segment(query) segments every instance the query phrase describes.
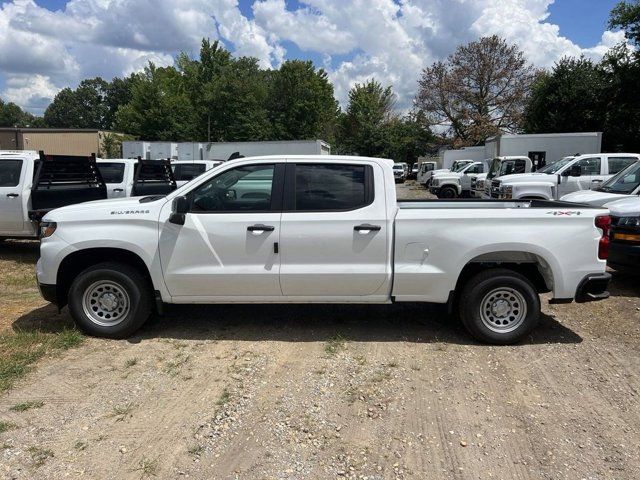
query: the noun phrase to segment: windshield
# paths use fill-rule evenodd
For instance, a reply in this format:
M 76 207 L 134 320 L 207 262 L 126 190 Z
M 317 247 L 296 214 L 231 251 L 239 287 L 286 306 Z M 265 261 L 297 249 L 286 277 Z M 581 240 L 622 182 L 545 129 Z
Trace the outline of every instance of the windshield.
M 491 179 L 497 176 L 497 175 L 500 170 L 501 163 L 502 163 L 500 159 L 497 158 L 492 161 L 489 171 L 487 175 L 487 179 Z
M 638 162 L 633 164 L 626 169 L 620 172 L 604 183 L 598 190 L 610 193 L 623 194 L 631 194 L 640 184 L 640 162 Z
M 467 162 L 459 163 L 455 162 L 452 167 L 451 172 L 459 172 L 469 165 L 471 163 Z
M 570 157 L 568 158 L 564 158 L 551 164 L 547 166 L 542 169 L 538 170 L 539 173 L 551 174 L 555 174 L 562 168 L 569 163 L 574 160 L 574 157 Z
M 403 170 L 403 165 L 401 164 L 394 164 L 393 169 L 396 170 Z

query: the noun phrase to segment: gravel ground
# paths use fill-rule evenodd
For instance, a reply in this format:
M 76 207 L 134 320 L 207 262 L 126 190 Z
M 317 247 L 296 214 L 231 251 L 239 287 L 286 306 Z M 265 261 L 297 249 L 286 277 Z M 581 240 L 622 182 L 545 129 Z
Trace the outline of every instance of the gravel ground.
M 82 346 L 40 361 L 37 368 L 0 399 L 0 420 L 14 426 L 0 433 L 0 477 L 26 479 L 88 478 L 301 479 L 640 479 L 640 379 L 640 284 L 630 277 L 614 277 L 611 299 L 593 304 L 548 306 L 545 301 L 541 326 L 518 346 L 496 347 L 477 344 L 438 308 L 423 305 L 347 306 L 320 305 L 170 307 L 167 315 L 149 324 L 133 339 L 116 341 L 88 338 Z M 29 286 L 22 286 L 18 295 L 0 297 L 0 329 L 54 329 L 68 321 L 68 314 L 43 303 Z M 33 244 L 11 243 L 0 248 L 0 269 L 31 268 L 37 251 Z M 402 198 L 425 197 L 424 191 L 410 183 L 397 187 Z M 35 408 L 17 412 L 10 407 L 30 401 Z

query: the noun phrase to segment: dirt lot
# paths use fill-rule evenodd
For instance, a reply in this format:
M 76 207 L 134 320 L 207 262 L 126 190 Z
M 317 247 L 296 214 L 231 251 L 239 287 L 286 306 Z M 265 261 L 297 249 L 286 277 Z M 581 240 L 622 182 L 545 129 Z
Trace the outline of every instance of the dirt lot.
M 447 321 L 441 309 L 419 305 L 361 306 L 242 306 L 174 307 L 130 340 L 112 341 L 88 338 L 77 348 L 45 356 L 31 372 L 0 398 L 0 477 L 27 479 L 89 478 L 306 479 L 353 478 L 366 479 L 635 479 L 640 478 L 640 283 L 635 279 L 615 276 L 610 299 L 596 304 L 545 306 L 541 326 L 522 344 L 506 348 L 477 345 L 456 323 Z M 69 315 L 41 302 L 31 282 L 37 247 L 34 243 L 8 243 L 0 248 L 0 333 L 43 329 L 54 334 L 68 327 Z M 408 185 L 399 188 L 403 197 L 424 195 Z

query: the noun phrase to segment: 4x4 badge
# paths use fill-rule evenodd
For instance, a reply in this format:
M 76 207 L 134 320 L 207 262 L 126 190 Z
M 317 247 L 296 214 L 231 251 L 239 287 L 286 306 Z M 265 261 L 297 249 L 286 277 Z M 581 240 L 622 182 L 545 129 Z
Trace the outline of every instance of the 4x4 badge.
M 582 212 L 578 211 L 550 211 L 545 213 L 556 216 L 574 216 L 574 215 L 578 216 L 582 214 Z

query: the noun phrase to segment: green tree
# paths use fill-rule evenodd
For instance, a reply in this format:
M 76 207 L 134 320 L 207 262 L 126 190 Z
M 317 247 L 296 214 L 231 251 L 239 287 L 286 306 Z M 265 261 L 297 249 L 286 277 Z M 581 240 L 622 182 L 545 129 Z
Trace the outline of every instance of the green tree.
M 376 80 L 372 79 L 362 84 L 356 84 L 350 91 L 348 95 L 349 102 L 346 111 L 340 118 L 338 130 L 337 149 L 340 153 L 355 154 L 366 156 L 381 156 L 388 148 L 386 126 L 396 115 L 394 111 L 395 97 L 390 86 L 385 88 Z
M 605 124 L 605 104 L 604 79 L 600 68 L 590 60 L 583 58 L 564 58 L 555 64 L 550 72 L 541 72 L 533 84 L 525 112 L 524 130 L 528 133 L 551 133 L 597 131 L 602 131 Z
M 334 97 L 333 87 L 323 69 L 316 70 L 311 61 L 291 60 L 283 63 L 279 70 L 273 72 L 270 77 L 270 85 L 268 105 L 270 119 L 273 125 L 273 137 L 282 140 L 322 138 L 331 142 L 333 138 L 338 105 Z
M 1 98 L 0 101 L 0 127 L 26 127 L 33 121 L 34 117 L 29 113 L 24 111 L 16 104 L 12 102 L 5 103 Z
M 611 12 L 608 24 L 610 28 L 620 28 L 624 30 L 627 37 L 631 42 L 640 45 L 640 0 L 633 1 L 622 1 L 618 2 Z
M 433 134 L 427 126 L 425 120 L 420 112 L 412 112 L 402 118 L 392 118 L 390 122 L 385 126 L 386 134 L 386 147 L 383 156 L 393 159 L 398 162 L 405 162 L 411 165 L 417 161 L 420 156 L 424 156 L 435 142 L 435 138 Z
M 172 141 L 193 140 L 195 136 L 195 126 L 189 97 L 184 92 L 182 86 L 182 75 L 173 67 L 158 68 L 151 63 L 145 69 L 143 73 L 138 75 L 132 83 L 131 90 L 131 100 L 126 104 L 119 107 L 115 116 L 114 129 L 131 134 L 146 140 L 161 140 Z
M 108 83 L 99 77 L 82 80 L 76 90 L 68 88 L 63 89 L 55 96 L 53 102 L 45 109 L 44 118 L 48 126 L 62 128 L 85 128 L 104 129 L 108 127 L 105 121 L 108 111 L 105 100 Z

